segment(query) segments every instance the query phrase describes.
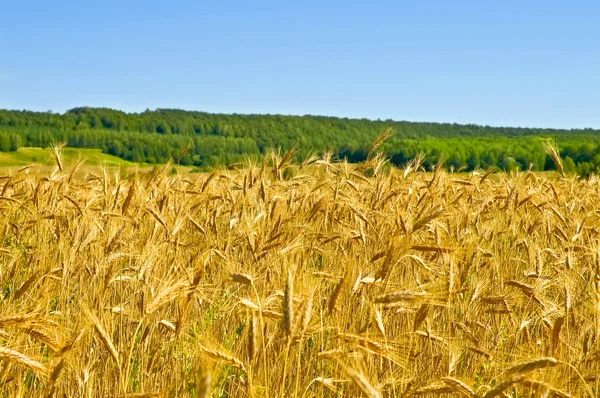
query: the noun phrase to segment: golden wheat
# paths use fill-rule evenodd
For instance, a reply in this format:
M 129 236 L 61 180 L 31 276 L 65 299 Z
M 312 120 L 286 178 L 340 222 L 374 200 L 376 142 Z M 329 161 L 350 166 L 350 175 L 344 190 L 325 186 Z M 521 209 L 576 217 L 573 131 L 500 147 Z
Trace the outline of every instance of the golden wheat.
M 293 396 L 433 396 L 444 394 L 485 397 L 543 394 L 558 396 L 591 396 L 600 384 L 600 244 L 600 178 L 581 180 L 551 174 L 474 172 L 469 175 L 448 173 L 438 164 L 432 173 L 423 172 L 425 157 L 416 158 L 403 170 L 395 170 L 376 152 L 360 165 L 336 162 L 329 153 L 294 166 L 294 152 L 269 154 L 264 161 L 205 175 L 171 173 L 169 164 L 148 173 L 127 173 L 109 168 L 90 169 L 78 162 L 70 166 L 61 160 L 60 147 L 51 152 L 57 167 L 48 175 L 13 172 L 0 180 L 0 395 L 60 397 L 147 396 Z

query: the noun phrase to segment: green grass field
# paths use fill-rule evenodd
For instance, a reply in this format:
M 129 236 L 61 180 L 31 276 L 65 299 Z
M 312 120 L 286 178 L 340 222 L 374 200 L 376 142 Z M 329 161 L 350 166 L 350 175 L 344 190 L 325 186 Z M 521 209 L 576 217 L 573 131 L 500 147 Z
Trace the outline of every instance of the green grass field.
M 0 167 L 5 167 L 24 166 L 32 164 L 47 165 L 54 165 L 50 155 L 46 149 L 33 147 L 24 147 L 14 152 L 0 152 Z M 119 166 L 132 167 L 138 165 L 114 156 L 102 153 L 100 149 L 63 148 L 63 162 L 67 165 L 73 164 L 80 156 L 86 159 L 85 165 L 100 165 L 105 164 L 108 166 Z
M 95 172 L 100 167 L 106 166 L 111 169 L 124 168 L 130 171 L 146 172 L 151 170 L 155 165 L 143 163 L 134 163 L 108 154 L 102 153 L 100 149 L 62 148 L 62 160 L 65 167 L 74 165 L 77 160 L 80 156 L 85 160 L 84 166 L 77 174 L 81 176 L 88 172 Z M 44 174 L 50 174 L 55 167 L 55 164 L 48 150 L 43 148 L 33 147 L 24 147 L 14 152 L 0 152 L 0 175 L 5 174 L 9 174 L 16 169 L 31 165 L 37 166 L 28 171 Z M 190 172 L 192 168 L 183 166 L 175 165 L 177 172 Z

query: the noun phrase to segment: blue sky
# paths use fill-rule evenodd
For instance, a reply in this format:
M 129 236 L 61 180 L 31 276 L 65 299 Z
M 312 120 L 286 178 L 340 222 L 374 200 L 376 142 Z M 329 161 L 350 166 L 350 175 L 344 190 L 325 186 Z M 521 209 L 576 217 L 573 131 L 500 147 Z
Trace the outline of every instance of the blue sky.
M 498 125 L 548 127 L 600 127 L 600 3 L 591 1 L 368 1 L 235 1 L 231 0 L 209 1 L 49 1 L 5 0 L 2 5 L 0 29 L 0 108 L 64 111 L 75 106 L 102 106 L 134 111 L 163 107 L 231 113 L 315 114 L 417 121 L 436 121 Z

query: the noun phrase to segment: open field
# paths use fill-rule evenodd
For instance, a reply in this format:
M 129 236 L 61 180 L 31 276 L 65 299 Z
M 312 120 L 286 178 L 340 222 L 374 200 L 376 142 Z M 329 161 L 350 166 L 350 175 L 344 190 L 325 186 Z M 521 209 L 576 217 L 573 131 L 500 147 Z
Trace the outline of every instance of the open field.
M 61 161 L 65 167 L 73 166 L 82 160 L 82 166 L 77 169 L 76 176 L 83 177 L 89 172 L 96 173 L 105 167 L 112 171 L 116 171 L 120 169 L 124 170 L 130 173 L 135 172 L 149 172 L 155 167 L 154 165 L 133 163 L 111 155 L 103 153 L 100 149 L 94 149 L 72 148 L 66 147 L 61 149 L 62 155 Z M 34 147 L 24 147 L 12 152 L 0 152 L 0 174 L 13 174 L 23 167 L 31 166 L 27 173 L 35 173 L 39 175 L 49 175 L 55 169 L 55 162 L 49 150 L 47 149 Z M 178 171 L 187 172 L 191 171 L 191 167 L 187 167 L 176 165 L 174 166 Z
M 24 166 L 32 164 L 49 165 L 54 166 L 54 162 L 48 150 L 42 148 L 30 147 L 25 147 L 13 152 L 0 152 L 0 167 Z M 136 164 L 108 154 L 102 153 L 100 149 L 67 148 L 63 148 L 62 160 L 65 165 L 71 165 L 75 163 L 80 156 L 85 159 L 85 164 L 98 164 L 102 163 L 108 166 L 118 166 L 131 167 L 136 166 Z
M 314 158 L 283 179 L 290 158 L 273 155 L 272 167 L 255 163 L 240 171 L 217 171 L 211 175 L 170 174 L 170 164 L 153 173 L 124 176 L 110 170 L 78 176 L 72 166 L 57 167 L 48 175 L 18 172 L 0 178 L 0 396 L 135 397 L 192 396 L 196 397 L 469 396 L 473 397 L 594 396 L 598 390 L 600 369 L 600 181 L 528 173 L 502 174 L 489 178 L 488 174 L 415 173 L 415 163 L 402 172 L 391 172 L 379 156 L 361 165 L 335 164 Z

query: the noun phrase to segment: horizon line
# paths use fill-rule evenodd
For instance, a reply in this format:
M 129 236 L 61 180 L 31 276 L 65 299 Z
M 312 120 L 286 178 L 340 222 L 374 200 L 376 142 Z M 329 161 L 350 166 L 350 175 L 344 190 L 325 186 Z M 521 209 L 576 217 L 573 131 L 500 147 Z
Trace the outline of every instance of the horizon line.
M 377 117 L 379 118 L 352 116 L 344 116 L 313 113 L 288 113 L 278 112 L 272 113 L 266 112 L 235 112 L 209 111 L 185 108 L 169 107 L 156 107 L 152 109 L 149 107 L 142 111 L 129 111 L 117 108 L 113 108 L 108 106 L 86 106 L 71 107 L 61 112 L 50 109 L 45 111 L 34 110 L 32 109 L 0 108 L 0 111 L 15 112 L 28 112 L 42 114 L 51 114 L 63 116 L 72 111 L 78 109 L 104 109 L 123 113 L 127 115 L 141 115 L 148 112 L 167 111 L 179 111 L 191 113 L 202 113 L 212 115 L 229 115 L 252 116 L 275 116 L 298 117 L 316 117 L 355 120 L 374 122 L 404 123 L 421 124 L 431 124 L 450 125 L 473 126 L 488 128 L 498 128 L 534 130 L 538 129 L 545 130 L 582 131 L 587 130 L 600 131 L 600 128 L 588 127 L 545 127 L 535 126 L 485 124 L 476 122 L 458 122 L 413 120 L 386 118 Z

